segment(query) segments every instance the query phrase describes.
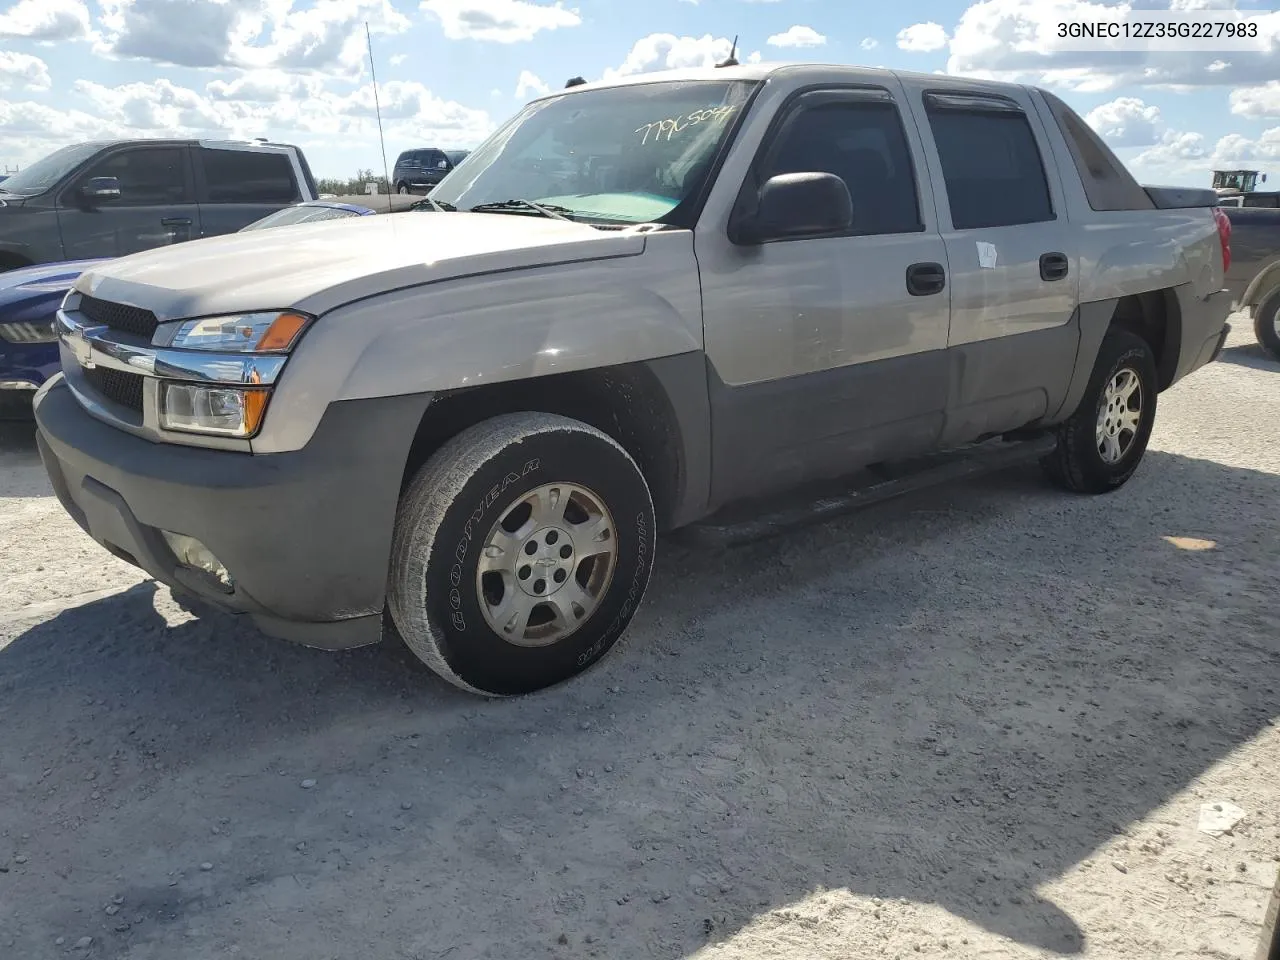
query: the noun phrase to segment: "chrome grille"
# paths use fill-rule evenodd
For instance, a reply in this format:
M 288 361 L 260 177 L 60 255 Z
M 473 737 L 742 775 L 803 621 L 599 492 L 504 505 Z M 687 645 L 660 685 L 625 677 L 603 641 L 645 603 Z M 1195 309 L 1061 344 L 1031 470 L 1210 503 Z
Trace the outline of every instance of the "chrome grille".
M 132 306 L 99 299 L 83 294 L 77 310 L 94 325 L 100 324 L 150 340 L 158 325 L 158 320 L 152 311 Z
M 87 383 L 98 393 L 110 401 L 140 414 L 143 410 L 143 375 L 96 366 L 82 369 L 82 373 Z

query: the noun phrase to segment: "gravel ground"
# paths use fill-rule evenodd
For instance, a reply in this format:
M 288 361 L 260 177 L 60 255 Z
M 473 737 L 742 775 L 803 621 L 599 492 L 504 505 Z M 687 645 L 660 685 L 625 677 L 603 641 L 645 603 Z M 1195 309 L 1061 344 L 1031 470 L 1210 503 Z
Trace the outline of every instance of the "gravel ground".
M 1274 607 L 1280 494 L 1280 365 L 1264 360 L 1240 324 L 1222 360 L 1165 394 L 1147 462 L 1123 491 L 1094 500 L 1055 493 L 1029 468 L 918 496 L 776 539 L 719 553 L 663 544 L 650 596 L 624 645 L 589 674 L 555 691 L 492 704 L 452 691 L 391 643 L 335 656 L 268 640 L 229 618 L 191 619 L 169 596 L 84 538 L 50 497 L 26 425 L 8 425 L 0 439 L 0 926 L 0 956 L 18 958 L 406 958 L 824 958 L 930 956 L 1251 959 L 1280 853 L 1280 619 Z M 1215 838 L 1196 829 L 1202 804 L 1230 800 L 1246 812 L 1231 834 Z

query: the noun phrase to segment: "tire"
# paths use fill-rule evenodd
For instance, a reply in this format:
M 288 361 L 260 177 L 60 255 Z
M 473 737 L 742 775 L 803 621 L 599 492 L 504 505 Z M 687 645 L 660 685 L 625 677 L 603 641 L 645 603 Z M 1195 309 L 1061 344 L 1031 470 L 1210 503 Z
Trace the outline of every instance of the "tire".
M 1158 392 L 1157 372 L 1154 355 L 1148 343 L 1130 331 L 1114 327 L 1103 338 L 1084 397 L 1073 416 L 1058 427 L 1058 448 L 1041 462 L 1052 481 L 1072 491 L 1093 494 L 1106 493 L 1117 489 L 1129 480 L 1142 460 L 1155 420 Z M 1137 385 L 1123 406 L 1114 406 L 1120 399 L 1108 390 L 1118 383 L 1127 390 L 1129 381 L 1121 376 L 1125 373 L 1136 379 Z M 1131 409 L 1136 397 L 1138 410 Z M 1103 429 L 1103 439 L 1099 439 L 1099 427 Z
M 1272 358 L 1280 360 L 1280 290 L 1277 290 L 1259 304 L 1254 312 L 1254 330 L 1257 341 Z
M 655 513 L 649 489 L 634 459 L 610 437 L 581 422 L 551 414 L 523 413 L 495 417 L 466 430 L 441 447 L 415 475 L 401 498 L 393 541 L 388 597 L 392 619 L 409 648 L 428 666 L 457 687 L 486 696 L 518 696 L 573 678 L 604 656 L 623 633 L 642 600 L 651 575 L 655 544 Z M 527 629 L 507 616 L 514 609 L 527 611 Z M 515 535 L 498 548 L 499 528 Z M 533 514 L 532 503 L 542 503 L 541 515 Z M 538 551 L 525 565 L 531 543 Z M 493 572 L 480 572 L 481 557 Z
M 400 195 L 406 195 L 411 192 L 409 188 L 406 184 L 402 183 L 397 185 L 396 192 Z

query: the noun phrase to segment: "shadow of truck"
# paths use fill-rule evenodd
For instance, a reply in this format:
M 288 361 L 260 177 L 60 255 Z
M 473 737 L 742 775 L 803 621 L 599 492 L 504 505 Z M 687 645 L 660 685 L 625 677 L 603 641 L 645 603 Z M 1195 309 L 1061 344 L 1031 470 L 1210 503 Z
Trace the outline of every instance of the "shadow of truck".
M 173 601 L 143 586 L 22 630 L 0 653 L 0 837 L 27 833 L 72 872 L 32 871 L 0 906 L 18 956 L 31 956 L 116 888 L 149 919 L 125 932 L 95 931 L 105 955 L 182 955 L 200 929 L 251 945 L 256 956 L 287 956 L 281 917 L 296 956 L 524 957 L 557 955 L 556 937 L 572 932 L 570 955 L 678 959 L 822 888 L 935 905 L 1023 945 L 1066 956 L 1086 949 L 1081 923 L 1039 892 L 1274 723 L 1280 698 L 1280 620 L 1275 601 L 1280 477 L 1152 451 L 1133 483 L 1106 498 L 1063 498 L 1026 470 L 924 495 L 730 552 L 661 551 L 652 592 L 624 648 L 576 682 L 526 698 L 484 704 L 451 691 L 392 644 L 332 656 L 284 645 L 222 616 L 168 626 Z M 301 776 L 321 778 L 314 791 L 298 791 Z

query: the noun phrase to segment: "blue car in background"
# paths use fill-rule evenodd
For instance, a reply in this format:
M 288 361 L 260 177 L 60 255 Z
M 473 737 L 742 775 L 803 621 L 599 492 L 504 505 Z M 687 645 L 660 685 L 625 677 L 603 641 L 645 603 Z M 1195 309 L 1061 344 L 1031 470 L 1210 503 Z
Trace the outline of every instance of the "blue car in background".
M 0 395 L 31 394 L 60 369 L 59 349 L 54 331 L 54 314 L 68 291 L 82 273 L 107 260 L 97 259 L 38 265 L 0 272 Z M 421 198 L 375 195 L 362 197 L 329 198 L 303 202 L 277 211 L 243 228 L 241 232 L 295 224 L 414 209 L 422 205 Z
M 59 354 L 54 326 L 54 314 L 68 291 L 82 272 L 106 261 L 99 259 L 40 265 L 0 273 L 0 391 L 33 391 L 59 370 Z

